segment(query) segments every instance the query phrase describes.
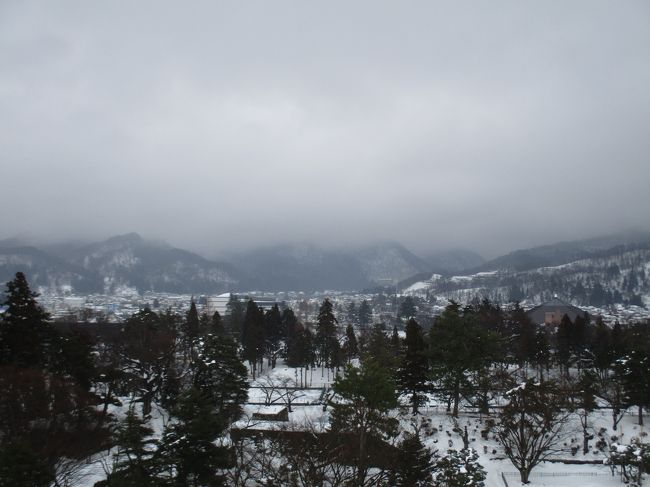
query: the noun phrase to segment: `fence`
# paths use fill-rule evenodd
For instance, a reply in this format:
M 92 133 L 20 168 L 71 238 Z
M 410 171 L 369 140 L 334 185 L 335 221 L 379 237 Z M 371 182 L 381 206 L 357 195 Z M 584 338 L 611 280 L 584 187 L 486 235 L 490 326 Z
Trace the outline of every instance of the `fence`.
M 607 476 L 611 476 L 611 473 L 603 472 L 531 472 L 529 477 L 588 477 Z M 504 477 L 520 477 L 520 472 L 502 472 L 503 481 L 507 484 Z

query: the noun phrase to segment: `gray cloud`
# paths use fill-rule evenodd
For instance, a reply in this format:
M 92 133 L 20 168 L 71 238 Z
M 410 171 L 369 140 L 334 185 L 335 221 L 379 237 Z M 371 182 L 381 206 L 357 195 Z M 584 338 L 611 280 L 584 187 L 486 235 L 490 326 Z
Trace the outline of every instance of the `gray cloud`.
M 647 2 L 407 2 L 189 2 L 32 2 L 19 0 L 0 3 L 0 162 L 4 184 L 0 196 L 4 235 L 28 231 L 59 238 L 65 236 L 99 237 L 133 230 L 207 253 L 297 239 L 343 243 L 382 239 L 397 239 L 417 251 L 460 245 L 491 254 L 528 245 L 603 233 L 648 223 L 650 168 L 650 7 Z

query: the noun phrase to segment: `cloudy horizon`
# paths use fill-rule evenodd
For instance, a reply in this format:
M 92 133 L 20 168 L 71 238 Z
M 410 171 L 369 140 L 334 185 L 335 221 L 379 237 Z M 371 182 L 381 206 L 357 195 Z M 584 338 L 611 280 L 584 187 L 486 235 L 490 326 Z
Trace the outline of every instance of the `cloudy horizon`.
M 489 5 L 458 2 L 375 2 L 311 4 L 300 2 L 197 2 L 187 6 L 169 2 L 108 3 L 7 1 L 0 3 L 0 158 L 4 183 L 0 198 L 4 218 L 0 239 L 23 233 L 54 239 L 96 239 L 134 231 L 211 257 L 223 252 L 294 241 L 352 245 L 383 240 L 397 240 L 416 253 L 463 246 L 489 257 L 519 248 L 648 227 L 650 124 L 650 3 L 585 1 L 556 4 L 507 1 Z

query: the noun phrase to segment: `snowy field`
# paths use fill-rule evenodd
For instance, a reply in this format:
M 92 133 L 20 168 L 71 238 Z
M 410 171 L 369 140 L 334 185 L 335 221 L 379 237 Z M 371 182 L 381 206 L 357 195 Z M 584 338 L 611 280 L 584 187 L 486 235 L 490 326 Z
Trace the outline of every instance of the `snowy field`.
M 648 438 L 644 428 L 637 425 L 636 411 L 629 411 L 620 422 L 615 432 L 612 428 L 610 410 L 597 410 L 590 415 L 590 431 L 595 437 L 590 442 L 590 452 L 586 455 L 582 455 L 582 432 L 577 416 L 571 418 L 565 429 L 559 451 L 550 456 L 555 462 L 545 462 L 535 468 L 531 473 L 529 487 L 610 487 L 624 485 L 618 474 L 613 475 L 609 466 L 602 464 L 608 455 L 596 447 L 599 431 L 606 442 L 611 442 L 614 435 L 623 443 L 629 443 L 632 437 Z M 487 471 L 486 487 L 520 486 L 519 474 L 496 441 L 493 432 L 489 432 L 487 440 L 482 437 L 481 430 L 486 428 L 486 419 L 496 420 L 496 414 L 489 417 L 461 412 L 457 421 L 447 414 L 445 404 L 437 404 L 434 397 L 427 405 L 421 408 L 421 413 L 416 417 L 412 416 L 407 406 L 392 414 L 399 420 L 403 431 L 412 431 L 415 423 L 421 426 L 422 439 L 426 446 L 443 454 L 448 448 L 460 449 L 464 446 L 460 432 L 467 427 L 470 446 L 478 452 L 481 464 Z M 325 397 L 333 379 L 331 372 L 317 368 L 308 373 L 313 378 L 310 384 L 313 389 L 299 391 L 298 395 L 303 398 L 292 403 L 294 411 L 289 414 L 289 422 L 271 422 L 255 421 L 254 428 L 263 429 L 313 427 L 320 430 L 328 426 L 330 410 L 319 404 L 304 406 L 297 404 L 319 397 Z M 266 369 L 252 385 L 257 386 L 274 382 L 280 383 L 296 376 L 296 371 L 280 363 L 275 369 Z M 244 418 L 235 426 L 242 427 L 251 424 L 250 419 L 253 413 L 264 410 L 264 406 L 248 404 L 244 409 Z M 251 402 L 257 402 L 264 397 L 260 389 L 251 389 Z M 577 465 L 560 463 L 561 460 L 591 462 Z M 273 404 L 281 404 L 281 400 L 277 399 Z M 320 394 L 316 388 L 322 388 Z
M 280 363 L 275 369 L 266 368 L 255 381 L 251 380 L 249 401 L 243 408 L 243 416 L 233 427 L 263 429 L 311 429 L 321 432 L 329 427 L 331 409 L 323 406 L 331 393 L 330 386 L 334 379 L 332 372 L 318 368 L 308 372 L 309 388 L 304 389 L 294 388 L 294 381 L 299 372 Z M 618 474 L 612 475 L 610 468 L 602 463 L 608 456 L 596 447 L 597 433 L 602 427 L 606 430 L 601 435 L 610 443 L 614 434 L 620 443 L 629 443 L 632 437 L 640 437 L 647 442 L 646 429 L 635 424 L 637 420 L 636 411 L 629 411 L 620 422 L 615 433 L 612 428 L 610 410 L 598 410 L 590 415 L 590 430 L 594 435 L 588 455 L 582 455 L 582 432 L 576 416 L 566 426 L 560 450 L 551 456 L 554 460 L 588 461 L 593 463 L 575 465 L 553 462 L 545 462 L 535 468 L 530 477 L 529 487 L 612 487 L 624 485 Z M 391 414 L 400 421 L 402 431 L 413 431 L 415 425 L 419 426 L 423 443 L 430 449 L 444 455 L 449 448 L 460 450 L 464 446 L 460 432 L 467 428 L 470 446 L 477 451 L 480 463 L 487 472 L 486 487 L 522 486 L 518 472 L 504 454 L 500 446 L 495 440 L 493 431 L 484 439 L 480 431 L 486 428 L 486 419 L 496 420 L 496 415 L 482 417 L 475 413 L 461 413 L 457 420 L 446 414 L 445 405 L 431 400 L 428 405 L 423 406 L 419 415 L 411 415 L 409 407 L 405 406 Z M 96 482 L 105 478 L 105 468 L 111 464 L 110 451 L 93 459 L 78 475 L 83 479 L 78 485 L 91 486 Z M 286 399 L 283 395 L 285 387 L 290 387 L 292 398 L 292 410 L 289 414 L 289 421 L 265 421 L 252 419 L 254 412 L 273 412 L 286 406 Z M 158 437 L 169 418 L 164 410 L 155 406 L 152 413 L 151 425 Z M 117 419 L 122 418 L 128 406 L 128 400 L 124 397 L 124 406 L 112 410 Z M 269 393 L 271 408 L 264 405 L 266 397 L 265 389 Z M 572 455 L 572 448 L 578 451 Z

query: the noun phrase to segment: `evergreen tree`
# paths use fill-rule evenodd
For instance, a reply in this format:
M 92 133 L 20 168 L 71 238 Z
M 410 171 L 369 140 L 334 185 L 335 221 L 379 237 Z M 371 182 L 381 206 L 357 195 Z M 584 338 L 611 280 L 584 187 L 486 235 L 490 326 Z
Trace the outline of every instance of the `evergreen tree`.
M 143 416 L 147 417 L 151 411 L 153 401 L 161 398 L 167 380 L 170 376 L 170 371 L 176 366 L 176 335 L 165 320 L 161 320 L 160 316 L 147 307 L 130 317 L 125 323 L 121 351 L 122 370 L 129 376 L 129 387 L 136 396 L 136 401 L 142 403 Z
M 429 348 L 433 377 L 439 381 L 450 394 L 450 399 L 453 403 L 452 416 L 458 417 L 459 404 L 462 390 L 468 393 L 473 389 L 473 385 L 470 381 L 470 372 L 477 372 L 486 367 L 493 361 L 497 353 L 497 341 L 496 336 L 485 329 L 476 325 L 473 314 L 469 312 L 465 314 L 461 312 L 459 304 L 452 301 L 436 320 L 429 333 Z
M 343 348 L 345 353 L 346 359 L 348 362 L 352 359 L 358 357 L 359 352 L 358 345 L 356 337 L 353 326 L 350 323 L 346 328 L 345 342 Z
M 115 444 L 117 450 L 113 457 L 113 467 L 112 472 L 108 474 L 106 480 L 96 483 L 95 487 L 143 487 L 156 485 L 156 470 L 152 460 L 157 444 L 156 440 L 152 439 L 153 429 L 147 425 L 146 421 L 138 417 L 134 410 L 130 408 L 118 427 Z
M 617 371 L 617 375 L 621 378 L 625 395 L 624 400 L 626 404 L 633 405 L 638 407 L 638 424 L 643 426 L 643 409 L 650 406 L 650 355 L 648 346 L 640 339 L 629 352 L 628 354 L 617 360 L 615 366 Z
M 82 458 L 106 447 L 108 432 L 102 422 L 102 414 L 95 407 L 100 399 L 91 391 L 96 375 L 91 356 L 88 336 L 76 331 L 64 336 L 46 321 L 49 317 L 36 302 L 36 294 L 31 291 L 22 273 L 17 273 L 15 279 L 7 283 L 6 300 L 7 310 L 0 319 L 0 438 L 2 459 L 0 468 L 9 479 L 23 469 L 33 469 L 33 474 L 25 472 L 22 481 L 33 480 L 34 486 L 53 475 L 60 458 Z M 25 485 L 19 482 L 7 481 L 11 485 Z
M 395 390 L 395 384 L 389 372 L 372 359 L 363 361 L 360 368 L 347 364 L 344 375 L 336 378 L 332 387 L 336 399 L 332 404 L 332 430 L 338 433 L 353 433 L 357 453 L 356 460 L 356 480 L 355 485 L 364 485 L 368 471 L 368 448 L 367 444 L 370 437 L 394 437 L 397 433 L 397 420 L 388 416 L 388 412 L 398 405 Z
M 398 313 L 398 317 L 402 319 L 407 319 L 415 317 L 417 311 L 414 300 L 411 296 L 408 296 L 401 302 Z
M 190 308 L 186 315 L 186 317 L 182 327 L 183 335 L 183 341 L 185 352 L 185 356 L 186 360 L 190 360 L 194 357 L 196 343 L 198 339 L 201 326 L 199 317 L 195 302 L 192 297 Z
M 4 442 L 0 448 L 0 487 L 49 487 L 55 479 L 55 472 L 53 468 L 36 453 L 28 447 L 22 444 L 15 444 Z
M 245 317 L 246 312 L 246 308 L 236 295 L 232 294 L 226 306 L 226 323 L 225 323 L 227 331 L 236 339 L 242 341 L 242 336 Z
M 460 451 L 450 449 L 445 456 L 441 457 L 436 463 L 435 468 L 435 484 L 444 487 L 461 487 L 470 486 L 483 487 L 486 476 L 485 470 L 478 462 L 478 454 L 472 449 L 464 449 Z
M 568 374 L 568 370 L 571 364 L 571 349 L 573 330 L 573 324 L 568 315 L 565 314 L 561 320 L 558 327 L 556 339 L 557 340 L 556 351 L 557 360 L 561 369 L 563 368 L 567 376 Z
M 357 309 L 356 304 L 354 301 L 350 301 L 350 302 L 347 307 L 346 312 L 346 317 L 348 322 L 353 325 L 358 323 L 358 313 Z
M 406 433 L 404 438 L 399 444 L 395 471 L 394 472 L 395 480 L 393 485 L 397 487 L 427 487 L 432 485 L 433 457 L 434 455 L 429 449 L 424 446 L 420 439 L 418 432 L 412 434 Z
M 6 297 L 3 303 L 7 308 L 0 321 L 0 364 L 14 364 L 20 367 L 39 366 L 48 366 L 52 364 L 54 351 L 53 342 L 55 333 L 48 321 L 50 317 L 38 304 L 36 300 L 38 294 L 31 291 L 24 274 L 18 271 L 13 280 L 7 283 Z
M 225 485 L 223 476 L 219 475 L 219 471 L 231 465 L 227 448 L 215 445 L 215 441 L 223 432 L 227 424 L 224 418 L 215 412 L 210 399 L 193 387 L 182 395 L 177 405 L 171 412 L 176 421 L 167 424 L 160 443 L 160 447 L 156 455 L 156 460 L 161 469 L 159 479 L 170 479 L 173 486 L 215 487 Z
M 246 368 L 239 357 L 237 343 L 228 335 L 208 335 L 205 340 L 196 360 L 192 365 L 193 379 L 193 385 L 204 397 L 209 399 L 218 412 L 228 419 L 233 420 L 239 416 L 241 404 L 245 402 L 248 396 L 248 385 Z
M 320 364 L 326 367 L 331 368 L 336 360 L 336 357 L 339 351 L 339 345 L 337 333 L 337 326 L 338 322 L 334 316 L 332 303 L 326 298 L 323 302 L 320 308 L 317 320 L 315 343 Z
M 270 359 L 272 367 L 275 367 L 277 356 L 280 350 L 280 342 L 285 339 L 286 335 L 283 325 L 282 315 L 276 302 L 276 304 L 265 313 L 266 352 Z
M 215 311 L 210 321 L 207 333 L 214 335 L 221 335 L 225 334 L 225 329 L 223 321 L 221 316 L 218 311 Z
M 372 310 L 368 301 L 367 300 L 363 300 L 360 305 L 358 309 L 358 323 L 362 328 L 366 327 L 371 324 L 372 318 Z
M 400 367 L 397 372 L 397 382 L 400 392 L 406 394 L 410 394 L 410 400 L 413 414 L 417 414 L 419 406 L 424 402 L 426 398 L 423 394 L 428 388 L 428 360 L 426 354 L 426 347 L 422 329 L 414 319 L 410 319 L 406 326 L 405 352 L 401 359 Z
M 262 361 L 264 352 L 265 338 L 265 329 L 264 314 L 261 308 L 260 309 L 251 298 L 248 302 L 242 329 L 242 334 L 243 358 L 249 362 L 254 380 L 256 375 L 258 363 Z

